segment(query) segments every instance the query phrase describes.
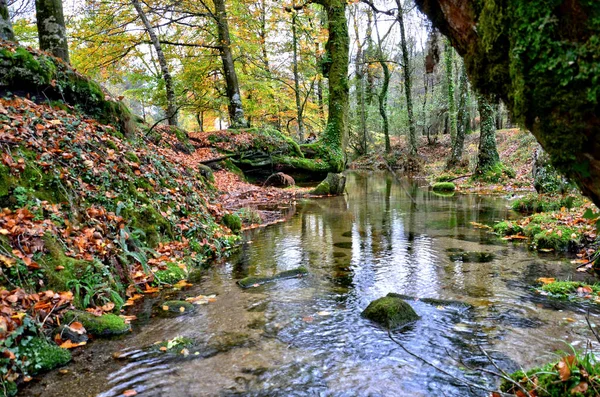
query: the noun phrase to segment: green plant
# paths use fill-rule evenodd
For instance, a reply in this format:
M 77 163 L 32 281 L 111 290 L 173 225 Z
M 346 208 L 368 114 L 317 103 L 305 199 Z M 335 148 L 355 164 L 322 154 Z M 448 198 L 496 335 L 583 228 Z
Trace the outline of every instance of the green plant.
M 113 302 L 118 310 L 125 302 L 121 296 L 119 285 L 114 279 L 112 274 L 106 265 L 96 262 L 87 267 L 80 277 L 67 281 L 67 287 L 74 292 L 75 300 L 84 308 L 90 306 L 101 306 L 109 302 Z

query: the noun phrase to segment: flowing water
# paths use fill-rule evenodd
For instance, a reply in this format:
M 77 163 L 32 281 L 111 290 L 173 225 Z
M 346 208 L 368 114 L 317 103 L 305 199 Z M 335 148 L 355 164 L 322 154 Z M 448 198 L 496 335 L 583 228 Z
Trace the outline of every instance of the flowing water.
M 75 354 L 74 363 L 61 372 L 55 371 L 32 383 L 21 395 L 42 396 L 118 396 L 131 388 L 141 396 L 453 396 L 486 395 L 484 391 L 466 388 L 464 380 L 494 389 L 499 380 L 475 368 L 498 371 L 484 353 L 499 367 L 509 370 L 537 365 L 553 359 L 552 352 L 568 348 L 565 342 L 583 348 L 590 335 L 585 323 L 586 307 L 557 302 L 537 294 L 530 288 L 537 277 L 578 277 L 568 259 L 552 255 L 539 256 L 520 245 L 504 242 L 471 222 L 489 224 L 511 216 L 506 198 L 471 195 L 439 196 L 413 182 L 396 180 L 388 173 L 349 173 L 346 197 L 300 201 L 289 221 L 244 235 L 245 244 L 232 257 L 204 272 L 196 284 L 188 290 L 169 293 L 169 299 L 215 294 L 217 299 L 178 319 L 154 316 L 165 297 L 147 299 L 135 310 L 139 318 L 132 334 L 115 340 L 97 341 Z M 385 330 L 359 316 L 369 302 L 390 292 L 405 294 L 417 298 L 432 297 L 471 304 L 472 308 L 410 300 L 421 319 L 408 328 L 392 332 L 393 341 Z M 307 277 L 282 280 L 243 291 L 235 281 L 249 275 L 268 276 L 303 265 L 310 271 Z M 190 338 L 195 342 L 183 352 L 165 353 L 157 349 L 155 343 L 180 337 Z M 484 263 L 466 262 L 450 256 L 460 250 L 491 253 L 493 260 Z

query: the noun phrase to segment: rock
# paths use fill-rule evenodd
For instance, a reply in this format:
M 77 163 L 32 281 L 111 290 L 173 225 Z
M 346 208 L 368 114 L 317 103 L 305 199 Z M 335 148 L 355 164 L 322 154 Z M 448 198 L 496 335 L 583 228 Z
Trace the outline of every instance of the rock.
M 220 334 L 214 335 L 208 342 L 208 346 L 213 349 L 219 352 L 225 352 L 231 350 L 235 348 L 241 347 L 253 344 L 249 334 L 241 332 L 225 332 Z
M 468 252 L 459 252 L 453 253 L 449 255 L 449 259 L 453 261 L 457 261 L 459 260 L 465 263 L 485 263 L 493 261 L 495 257 L 494 253 L 482 252 Z
M 80 343 L 89 341 L 88 340 L 87 332 L 82 326 L 82 330 L 75 329 L 67 325 L 62 325 L 54 331 L 54 335 L 58 335 L 63 342 L 69 340 L 74 343 Z
M 196 167 L 198 167 L 198 171 L 202 177 L 204 177 L 207 181 L 214 182 L 214 178 L 213 171 L 209 166 L 202 164 L 200 164 Z
M 393 296 L 387 296 L 378 299 L 370 303 L 365 310 L 361 313 L 361 317 L 368 319 L 381 325 L 387 328 L 393 329 L 406 324 L 417 320 L 420 318 L 409 304 L 399 297 Z
M 448 300 L 433 298 L 419 298 L 402 294 L 390 293 L 386 296 L 391 297 L 396 297 L 402 299 L 406 301 L 419 301 L 430 305 L 437 306 L 444 306 L 453 307 L 459 309 L 469 309 L 473 308 L 473 305 L 464 302 L 452 300 Z
M 439 182 L 432 185 L 432 190 L 435 192 L 439 192 L 446 193 L 453 192 L 457 189 L 456 188 L 455 184 L 451 182 Z
M 295 269 L 290 270 L 279 273 L 274 276 L 270 277 L 247 277 L 242 279 L 237 282 L 240 287 L 244 288 L 248 288 L 277 280 L 286 279 L 304 276 L 304 275 L 308 274 L 308 270 L 302 266 Z
M 319 184 L 315 189 L 310 192 L 310 194 L 317 195 L 340 195 L 344 193 L 346 181 L 346 176 L 342 174 L 328 173 L 326 179 Z
M 175 317 L 190 313 L 194 311 L 196 307 L 191 303 L 186 301 L 174 300 L 166 301 L 161 304 L 158 313 L 160 316 L 167 317 Z
M 263 186 L 284 187 L 289 187 L 295 185 L 294 179 L 290 176 L 282 172 L 278 172 L 268 177 Z
M 75 321 L 81 322 L 87 331 L 89 333 L 95 336 L 106 337 L 114 336 L 124 334 L 130 330 L 130 325 L 126 323 L 121 317 L 113 314 L 105 314 L 101 316 L 96 316 L 91 313 L 80 311 L 70 311 L 64 314 L 64 321 L 68 323 Z

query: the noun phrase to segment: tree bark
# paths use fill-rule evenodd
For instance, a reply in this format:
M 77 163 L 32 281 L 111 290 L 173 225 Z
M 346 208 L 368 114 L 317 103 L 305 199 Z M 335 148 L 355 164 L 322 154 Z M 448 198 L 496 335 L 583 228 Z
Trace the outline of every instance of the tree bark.
M 327 126 L 323 134 L 323 140 L 330 150 L 330 162 L 333 170 L 340 172 L 345 168 L 345 150 L 347 142 L 348 132 L 349 90 L 348 74 L 349 52 L 349 36 L 346 16 L 345 14 L 347 2 L 343 0 L 317 0 L 316 3 L 320 4 L 325 8 L 328 19 L 328 39 L 327 46 L 328 58 L 324 65 L 324 70 L 329 80 L 329 112 Z
M 488 101 L 487 99 L 480 95 L 478 99 L 478 105 L 481 123 L 480 124 L 480 136 L 478 157 L 478 161 L 476 170 L 476 174 L 482 174 L 497 164 L 500 160 L 496 145 L 495 126 L 495 119 L 493 107 Z
M 40 49 L 46 51 L 68 63 L 69 63 L 69 55 L 64 16 L 63 11 L 62 0 L 35 0 L 38 34 Z
M 365 100 L 365 58 L 363 50 L 365 43 L 360 43 L 359 28 L 359 24 L 355 13 L 354 18 L 355 42 L 357 49 L 355 61 L 356 81 L 356 100 L 359 122 L 359 155 L 366 155 L 368 150 L 367 147 L 367 127 L 366 123 L 367 119 L 367 114 Z M 358 13 L 358 7 L 356 12 Z
M 457 133 L 456 138 L 452 146 L 452 150 L 450 159 L 447 165 L 448 169 L 452 168 L 459 164 L 461 160 L 464 147 L 464 141 L 467 129 L 470 123 L 467 106 L 468 88 L 466 69 L 463 62 L 461 70 L 459 86 L 459 99 L 457 127 Z
M 399 23 L 400 28 L 401 44 L 403 64 L 402 66 L 403 70 L 405 94 L 406 98 L 409 127 L 409 132 L 408 136 L 409 144 L 409 153 L 412 157 L 417 155 L 417 144 L 415 124 L 412 99 L 412 79 L 410 67 L 410 63 L 407 43 L 405 31 L 403 11 L 401 0 L 396 0 L 396 2 L 398 9 L 397 19 Z
M 298 46 L 297 23 L 297 10 L 292 10 L 292 34 L 293 56 L 293 64 L 294 86 L 295 98 L 297 113 L 298 137 L 300 142 L 304 142 L 304 133 L 303 112 L 303 108 L 300 93 L 300 78 L 298 68 Z
M 167 104 L 166 114 L 169 125 L 173 126 L 177 126 L 177 113 L 176 98 L 173 83 L 168 64 L 158 37 L 153 27 L 150 23 L 141 5 L 140 0 L 132 0 L 132 3 L 136 10 L 150 38 L 157 55 L 162 75 L 165 85 Z
M 223 65 L 226 88 L 226 92 L 229 102 L 228 107 L 230 122 L 232 128 L 240 128 L 247 127 L 248 123 L 245 118 L 237 75 L 235 68 L 231 47 L 231 42 L 225 4 L 224 0 L 214 0 L 215 10 L 215 15 L 218 33 L 218 37 L 220 46 L 219 49 Z
M 456 108 L 454 94 L 455 89 L 454 85 L 453 68 L 453 50 L 449 42 L 446 41 L 444 54 L 446 75 L 446 81 L 448 93 L 447 102 L 448 100 L 448 107 L 449 125 L 451 141 L 451 145 L 454 146 L 455 141 L 457 132 L 457 127 Z
M 0 39 L 11 41 L 15 41 L 15 38 L 9 13 L 7 2 L 7 0 L 0 0 Z
M 389 133 L 389 123 L 387 113 L 388 92 L 390 77 L 390 73 L 389 68 L 386 62 L 383 58 L 383 54 L 380 54 L 379 61 L 382 68 L 384 74 L 384 78 L 383 82 L 379 96 L 379 111 L 382 118 L 383 125 L 383 129 L 385 140 L 385 152 L 390 154 L 391 150 L 391 145 Z

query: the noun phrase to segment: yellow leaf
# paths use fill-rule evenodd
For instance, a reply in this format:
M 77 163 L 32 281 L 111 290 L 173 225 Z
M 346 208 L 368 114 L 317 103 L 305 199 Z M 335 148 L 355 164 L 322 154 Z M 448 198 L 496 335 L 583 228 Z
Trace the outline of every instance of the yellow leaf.
M 165 305 L 163 305 L 162 308 L 162 310 L 167 311 L 169 310 L 169 306 Z
M 556 280 L 555 278 L 551 278 L 541 277 L 537 279 L 537 281 L 543 284 L 550 284 L 555 282 Z

